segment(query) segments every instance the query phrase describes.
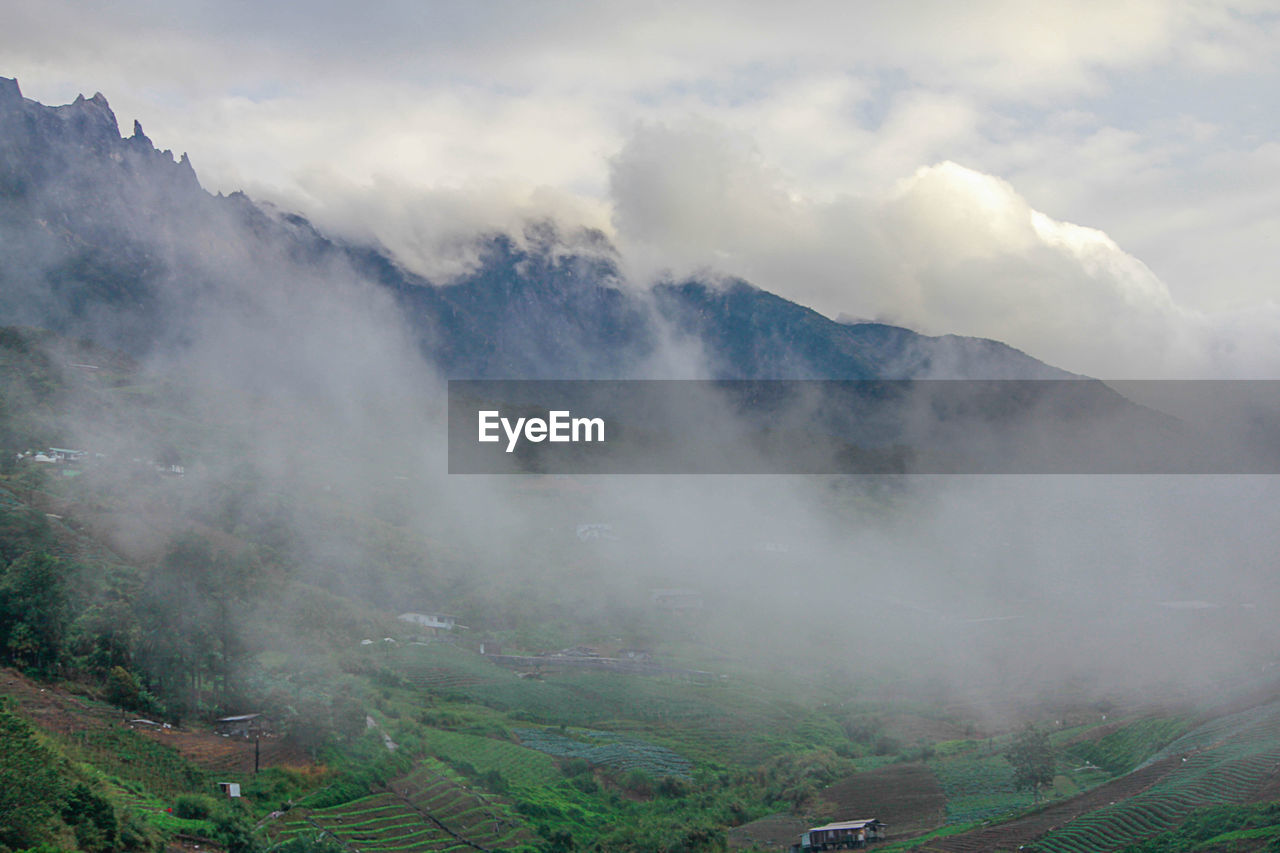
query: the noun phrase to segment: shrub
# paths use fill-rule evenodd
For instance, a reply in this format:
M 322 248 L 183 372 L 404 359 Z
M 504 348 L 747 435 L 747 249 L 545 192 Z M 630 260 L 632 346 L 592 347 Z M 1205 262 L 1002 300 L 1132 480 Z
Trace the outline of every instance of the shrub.
M 185 819 L 205 820 L 210 818 L 216 809 L 216 804 L 210 797 L 203 795 L 186 794 L 178 796 L 175 800 L 173 814 L 177 817 Z
M 506 793 L 509 789 L 507 781 L 501 772 L 496 769 L 492 769 L 480 775 L 479 779 L 484 786 L 495 793 Z
M 599 784 L 590 771 L 575 776 L 569 780 L 571 785 L 576 789 L 586 794 L 594 794 L 599 792 L 600 788 Z
M 629 792 L 639 796 L 646 797 L 652 796 L 653 791 L 652 784 L 652 779 L 649 775 L 638 769 L 634 769 L 627 772 L 622 780 L 622 787 Z
M 565 758 L 560 763 L 560 768 L 563 774 L 568 778 L 572 778 L 591 771 L 592 764 L 585 759 L 579 758 Z
M 143 713 L 154 713 L 157 707 L 156 698 L 143 688 L 133 673 L 121 666 L 113 666 L 108 674 L 104 692 L 106 700 L 125 709 Z
M 668 775 L 661 778 L 656 785 L 656 791 L 659 796 L 667 798 L 681 798 L 685 796 L 689 793 L 689 786 L 686 781 L 680 778 Z
M 116 850 L 119 827 L 112 804 L 94 792 L 85 783 L 77 783 L 68 796 L 62 811 L 62 819 L 73 828 L 79 850 L 92 851 Z
M 140 815 L 134 812 L 126 810 L 120 823 L 119 837 L 121 849 L 135 853 L 149 853 L 160 848 L 161 842 L 154 827 Z

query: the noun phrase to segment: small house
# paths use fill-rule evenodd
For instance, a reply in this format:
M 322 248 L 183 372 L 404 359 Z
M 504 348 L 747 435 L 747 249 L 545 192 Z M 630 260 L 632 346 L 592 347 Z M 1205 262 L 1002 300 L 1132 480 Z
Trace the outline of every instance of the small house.
M 800 843 L 792 847 L 793 853 L 809 853 L 809 851 L 823 851 L 862 848 L 869 842 L 883 839 L 885 824 L 877 819 L 872 818 L 829 823 L 825 825 L 811 828 L 801 835 Z
M 427 613 L 404 613 L 397 616 L 398 620 L 407 622 L 436 631 L 451 631 L 457 624 L 456 617 L 449 614 L 437 612 Z
M 255 713 L 243 715 L 225 717 L 215 721 L 215 733 L 225 736 L 252 738 L 271 732 L 268 719 L 262 714 Z

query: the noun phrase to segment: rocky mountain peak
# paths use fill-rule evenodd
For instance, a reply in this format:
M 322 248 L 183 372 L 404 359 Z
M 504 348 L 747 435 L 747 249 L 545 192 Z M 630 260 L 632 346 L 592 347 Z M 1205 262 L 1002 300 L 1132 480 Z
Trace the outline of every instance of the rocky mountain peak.
M 81 93 L 72 104 L 52 108 L 56 116 L 66 122 L 84 142 L 96 147 L 101 147 L 110 145 L 120 138 L 118 122 L 105 97 L 100 93 L 96 93 L 92 98 L 86 99 Z
M 7 106 L 13 104 L 21 104 L 23 98 L 17 80 L 13 78 L 0 77 L 0 106 Z

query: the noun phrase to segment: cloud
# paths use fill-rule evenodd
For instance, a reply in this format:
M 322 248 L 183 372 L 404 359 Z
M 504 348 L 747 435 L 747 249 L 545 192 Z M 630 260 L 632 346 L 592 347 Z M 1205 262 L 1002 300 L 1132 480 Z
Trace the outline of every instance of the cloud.
M 307 210 L 313 221 L 325 232 L 357 242 L 383 245 L 407 269 L 442 285 L 475 270 L 481 261 L 477 235 L 504 233 L 523 246 L 528 223 L 548 219 L 571 226 L 560 235 L 569 242 L 580 229 L 609 230 L 608 208 L 602 203 L 547 186 L 536 186 L 516 181 L 476 180 L 457 187 L 424 188 L 404 185 L 389 175 L 378 175 L 370 183 L 358 183 L 319 168 L 303 179 L 299 192 L 282 195 L 283 208 Z M 595 250 L 584 244 L 576 248 L 587 253 Z
M 1106 378 L 1258 377 L 1280 375 L 1280 348 L 1271 342 L 1280 310 L 1269 304 L 1248 313 L 1205 313 L 1181 305 L 1154 272 L 1101 231 L 1061 221 L 1033 208 L 1008 182 L 949 161 L 922 168 L 880 194 L 816 199 L 796 190 L 746 141 L 702 122 L 678 127 L 640 127 L 612 164 L 616 228 L 635 275 L 648 278 L 666 269 L 679 277 L 708 268 L 739 276 L 829 314 L 883 319 L 933 334 L 954 333 L 996 338 L 1063 368 Z

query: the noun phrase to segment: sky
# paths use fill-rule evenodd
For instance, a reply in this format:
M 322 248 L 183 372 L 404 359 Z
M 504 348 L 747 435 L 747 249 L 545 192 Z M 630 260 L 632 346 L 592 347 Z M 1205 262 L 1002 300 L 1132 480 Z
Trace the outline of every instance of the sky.
M 741 277 L 835 318 L 882 320 L 933 334 L 958 333 L 999 339 L 1060 367 L 1106 378 L 1280 378 L 1280 138 L 1280 2 L 1151 1 L 1027 3 L 998 0 L 829 3 L 413 2 L 352 3 L 128 2 L 3 2 L 0 75 L 17 77 L 25 95 L 50 105 L 102 91 L 126 129 L 138 118 L 156 146 L 188 153 L 207 190 L 248 194 L 303 213 L 336 234 L 381 241 L 407 264 L 444 282 L 473 264 L 464 239 L 482 229 L 518 230 L 532 216 L 603 229 L 614 240 L 633 283 L 689 274 Z

